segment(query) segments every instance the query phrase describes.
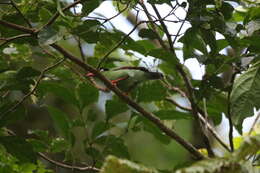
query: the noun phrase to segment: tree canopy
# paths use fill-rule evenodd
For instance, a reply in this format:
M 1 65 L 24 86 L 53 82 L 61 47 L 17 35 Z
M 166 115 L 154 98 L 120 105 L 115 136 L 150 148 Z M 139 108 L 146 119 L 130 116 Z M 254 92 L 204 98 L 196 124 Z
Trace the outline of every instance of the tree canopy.
M 21 173 L 82 172 L 123 173 L 171 173 L 230 173 L 259 172 L 260 160 L 259 150 L 260 146 L 259 112 L 249 132 L 243 134 L 243 123 L 245 119 L 252 116 L 260 107 L 260 34 L 260 5 L 258 1 L 244 0 L 206 0 L 202 1 L 194 0 L 181 1 L 175 0 L 120 0 L 111 2 L 118 13 L 108 18 L 97 10 L 106 0 L 0 0 L 0 7 L 0 172 Z M 201 79 L 194 79 L 185 62 L 191 59 L 198 62 L 205 71 Z M 216 129 L 221 122 L 224 115 L 229 121 L 228 143 Z M 121 31 L 112 21 L 121 16 L 132 26 L 130 32 Z M 240 133 L 241 137 L 234 137 L 234 128 Z M 164 15 L 162 6 L 170 10 Z M 133 37 L 133 33 L 138 33 L 138 38 Z

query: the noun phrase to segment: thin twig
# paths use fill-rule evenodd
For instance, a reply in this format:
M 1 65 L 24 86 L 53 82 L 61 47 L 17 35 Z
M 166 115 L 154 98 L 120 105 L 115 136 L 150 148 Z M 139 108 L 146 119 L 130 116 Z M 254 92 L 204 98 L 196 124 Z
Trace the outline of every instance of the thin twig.
M 162 18 L 158 10 L 154 4 L 151 4 L 153 9 L 155 12 L 164 31 L 166 35 L 170 49 L 173 50 L 174 50 L 172 39 L 168 31 L 167 27 L 164 22 L 165 21 L 161 20 Z
M 23 32 L 26 33 L 34 34 L 35 32 L 35 30 L 30 28 L 19 25 L 12 23 L 2 20 L 0 20 L 0 24 L 4 26 L 6 26 L 10 28 L 18 30 Z
M 32 26 L 28 19 L 25 18 L 25 17 L 17 6 L 14 2 L 13 0 L 10 0 L 11 5 L 12 5 L 24 20 L 31 29 L 32 27 Z
M 2 114 L 0 120 L 5 116 L 10 113 L 16 110 L 26 99 L 34 93 L 41 81 L 44 76 L 45 73 L 50 70 L 54 68 L 60 64 L 66 59 L 64 58 L 62 59 L 56 63 L 52 65 L 47 67 L 42 71 L 40 75 L 36 81 L 35 85 L 33 86 L 32 90 L 25 95 L 24 96 L 21 100 L 5 112 Z
M 98 172 L 101 170 L 97 168 L 96 167 L 88 166 L 83 167 L 70 165 L 69 165 L 62 162 L 57 161 L 50 158 L 44 154 L 40 152 L 38 153 L 40 157 L 49 162 L 55 165 L 56 166 L 64 168 L 69 169 L 80 171 L 93 171 Z
M 120 47 L 121 44 L 133 33 L 140 24 L 147 22 L 148 21 L 142 21 L 138 23 L 137 23 L 130 32 L 121 39 L 117 44 L 102 57 L 97 67 L 98 70 L 104 62 L 105 62 L 109 55 L 119 47 Z
M 0 43 L 0 48 L 6 44 L 14 40 L 21 38 L 27 37 L 31 37 L 33 35 L 29 34 L 21 34 L 19 35 L 7 38 L 0 38 L 0 40 L 4 40 L 4 41 L 1 45 Z
M 38 32 L 43 28 L 49 26 L 54 23 L 59 16 L 60 16 L 60 14 L 57 10 L 56 12 L 48 22 L 40 28 L 37 32 Z M 76 1 L 71 4 L 67 6 L 62 9 L 62 12 L 64 12 L 69 9 L 73 7 L 82 2 L 82 0 L 78 0 Z
M 161 80 L 163 85 L 168 89 L 168 90 L 177 92 L 183 97 L 188 99 L 187 94 L 179 88 L 177 87 L 171 86 L 170 83 L 165 80 Z
M 260 118 L 260 110 L 256 117 L 250 129 L 249 134 L 250 136 L 253 131 L 257 123 Z
M 227 151 L 231 152 L 230 148 L 222 141 L 220 136 L 216 133 L 215 129 L 209 124 L 201 114 L 198 114 L 199 119 L 200 119 L 207 128 L 216 139 Z
M 149 21 L 153 21 L 153 20 L 144 3 L 139 3 L 146 15 Z M 159 43 L 155 45 L 159 46 L 157 45 L 159 45 L 163 48 L 168 51 L 168 48 L 164 42 L 160 37 L 157 37 L 157 39 Z M 159 35 L 156 27 L 153 22 L 152 24 L 151 22 L 151 26 L 152 28 L 155 32 L 155 34 L 156 32 L 158 36 Z M 160 20 L 159 18 L 158 20 Z
M 102 24 L 102 25 L 111 20 L 115 18 L 121 14 L 126 10 L 127 10 L 127 9 L 129 6 L 130 2 L 128 3 L 127 3 L 126 7 L 121 10 L 119 10 L 119 12 L 115 15 L 109 18 L 105 19 L 105 20 Z
M 112 90 L 116 95 L 130 106 L 134 108 L 137 111 L 143 116 L 155 124 L 160 130 L 173 139 L 181 145 L 195 157 L 195 158 L 199 160 L 204 158 L 204 157 L 192 144 L 188 142 L 180 136 L 174 131 L 163 124 L 158 117 L 154 116 L 152 113 L 148 112 L 144 109 L 138 104 L 131 99 L 115 86 L 111 83 L 112 82 L 102 75 L 99 71 L 92 67 L 87 64 L 86 64 L 76 57 L 71 54 L 67 51 L 58 45 L 56 44 L 52 44 L 51 46 L 59 52 L 65 57 L 66 57 L 79 66 L 83 68 L 83 69 L 92 73 L 104 83 L 108 89 Z
M 67 51 L 61 47 L 56 44 L 51 44 L 50 46 L 57 50 L 59 52 L 65 57 L 69 59 L 74 63 L 81 67 L 85 70 L 91 72 L 98 78 L 106 85 L 108 89 L 112 90 L 115 94 L 129 105 L 139 112 L 140 114 L 152 122 L 163 132 L 168 136 L 175 140 L 194 156 L 194 158 L 198 159 L 199 160 L 203 159 L 204 157 L 192 144 L 188 142 L 180 136 L 174 131 L 163 124 L 157 117 L 143 109 L 140 105 L 135 102 L 123 93 L 106 78 L 97 70 L 94 68 L 86 64 L 80 60 L 76 57 L 75 57 Z M 4 22 L 0 19 L 0 24 L 10 27 L 14 29 L 20 30 L 20 26 L 16 26 L 16 25 Z M 24 27 L 23 31 L 29 33 L 34 33 L 34 30 Z
M 182 29 L 186 20 L 184 19 L 181 24 L 181 25 L 178 30 L 174 39 L 172 43 L 173 45 L 174 47 L 174 45 L 177 40 L 177 38 L 180 34 L 180 32 Z
M 166 97 L 168 98 L 165 98 L 165 100 L 173 104 L 179 108 L 183 110 L 191 112 L 191 108 L 187 107 L 185 107 L 179 104 L 174 100 L 170 98 Z
M 194 94 L 192 85 L 184 70 L 182 66 L 178 61 L 177 64 L 174 66 L 181 75 L 185 83 L 186 87 L 188 91 L 188 98 L 191 104 L 192 109 L 192 113 L 195 117 L 199 117 L 195 120 L 200 120 L 198 113 L 198 107 L 195 102 L 194 99 Z M 169 51 L 172 53 L 173 57 L 176 57 L 176 54 L 173 46 L 171 37 L 168 31 L 167 27 L 163 21 L 158 10 L 155 5 L 152 4 L 152 6 L 162 26 L 164 31 L 166 34 L 170 49 L 167 48 L 167 47 L 162 44 L 161 44 L 165 51 Z M 209 154 L 209 156 L 214 156 L 214 154 L 212 148 L 211 148 L 209 140 L 202 128 L 202 136 L 207 149 Z M 149 18 L 150 14 L 143 3 L 139 4 L 142 6 L 148 18 Z M 157 30 L 153 30 L 156 32 L 157 32 Z

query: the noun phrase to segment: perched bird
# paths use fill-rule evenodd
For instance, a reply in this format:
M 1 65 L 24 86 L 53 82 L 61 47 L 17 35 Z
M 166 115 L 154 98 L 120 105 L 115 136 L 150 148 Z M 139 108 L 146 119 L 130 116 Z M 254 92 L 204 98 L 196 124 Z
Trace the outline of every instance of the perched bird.
M 100 72 L 115 85 L 120 89 L 125 92 L 127 93 L 129 92 L 142 82 L 144 82 L 150 80 L 162 79 L 163 78 L 163 74 L 159 72 L 152 72 L 147 69 L 143 67 L 138 67 L 124 66 L 126 67 L 122 67 L 111 69 L 112 70 L 104 69 Z M 92 73 L 87 73 L 85 76 L 94 78 L 95 83 L 103 86 L 102 81 L 100 84 L 100 81 L 96 79 L 95 80 L 95 75 Z

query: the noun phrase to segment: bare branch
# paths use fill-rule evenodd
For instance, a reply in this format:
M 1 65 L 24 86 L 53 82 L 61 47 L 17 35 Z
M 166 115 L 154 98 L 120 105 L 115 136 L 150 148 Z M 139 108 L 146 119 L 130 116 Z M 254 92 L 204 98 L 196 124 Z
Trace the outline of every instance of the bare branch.
M 251 135 L 257 123 L 260 118 L 260 110 L 256 117 L 250 129 L 249 134 L 250 135 Z

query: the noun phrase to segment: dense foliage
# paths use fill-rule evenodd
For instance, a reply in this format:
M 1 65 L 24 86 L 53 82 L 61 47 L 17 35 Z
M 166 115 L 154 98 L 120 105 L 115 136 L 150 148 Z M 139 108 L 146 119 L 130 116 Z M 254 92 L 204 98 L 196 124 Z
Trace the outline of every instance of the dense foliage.
M 121 0 L 112 2 L 118 13 L 110 18 L 94 11 L 106 1 L 99 0 L 77 0 L 73 1 L 59 0 L 0 0 L 0 173 L 44 173 L 73 171 L 110 173 L 155 172 L 200 173 L 259 172 L 260 157 L 259 153 L 260 143 L 259 129 L 257 123 L 258 115 L 249 133 L 243 134 L 243 121 L 254 114 L 254 109 L 260 109 L 260 35 L 260 8 L 258 1 L 244 0 L 225 1 L 221 0 L 189 0 L 181 2 L 174 0 Z M 129 78 L 133 81 L 139 79 L 143 81 L 128 92 L 110 81 L 102 70 L 110 68 L 126 67 L 131 67 Z M 195 80 L 184 62 L 195 58 L 206 71 L 201 80 Z M 131 72 L 143 66 L 158 75 L 162 73 L 164 77 L 146 81 Z M 229 120 L 229 143 L 225 142 L 215 127 L 221 122 L 223 114 Z M 134 26 L 127 34 L 112 24 L 113 20 L 122 16 Z M 161 166 L 163 163 L 153 165 L 156 156 L 149 155 L 150 150 L 157 150 L 158 157 L 164 157 L 162 162 L 168 162 L 168 166 Z M 137 154 L 149 150 L 144 163 Z M 132 138 L 137 134 L 144 138 L 145 145 L 138 144 L 138 138 Z M 162 15 L 162 5 L 170 9 L 167 15 Z M 234 138 L 233 133 L 235 127 L 242 136 Z M 132 36 L 137 32 L 137 39 Z M 178 14 L 182 10 L 183 16 Z

